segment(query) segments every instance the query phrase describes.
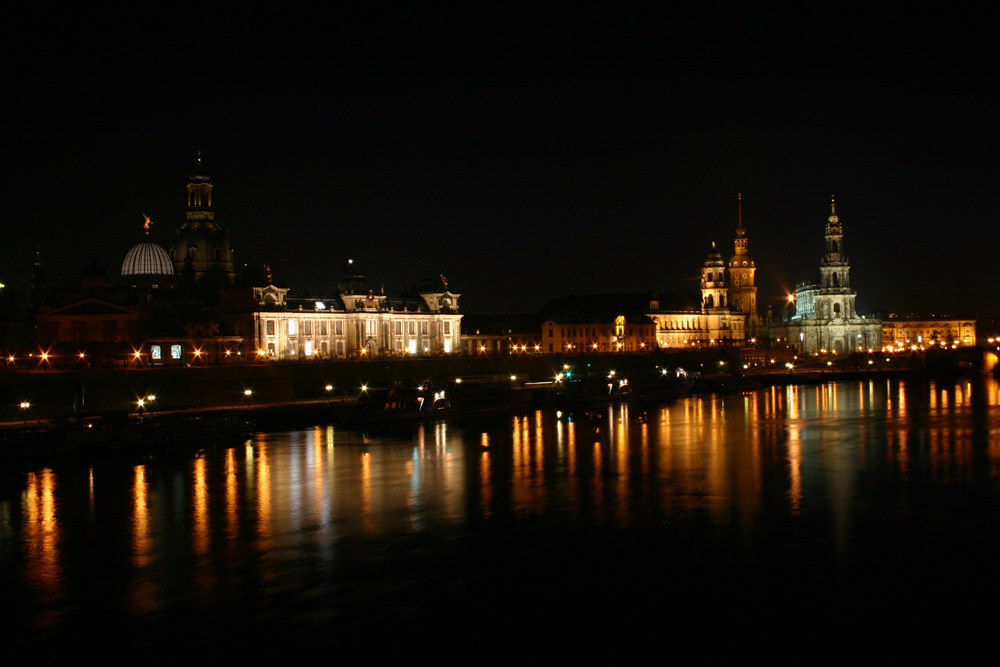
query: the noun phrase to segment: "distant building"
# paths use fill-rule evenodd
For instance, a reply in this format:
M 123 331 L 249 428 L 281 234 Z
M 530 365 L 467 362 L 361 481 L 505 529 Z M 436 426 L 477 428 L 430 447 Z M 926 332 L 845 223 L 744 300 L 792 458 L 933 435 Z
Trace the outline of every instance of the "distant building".
M 738 198 L 738 224 L 734 241 L 734 253 L 727 264 L 714 242 L 702 266 L 700 280 L 701 304 L 678 304 L 675 298 L 670 304 L 667 300 L 655 298 L 650 301 L 648 314 L 657 325 L 657 344 L 663 348 L 677 348 L 710 345 L 742 345 L 748 337 L 748 332 L 755 333 L 759 324 L 755 278 L 756 266 L 748 251 L 748 241 L 742 218 L 741 194 Z
M 656 323 L 647 313 L 650 302 L 648 294 L 605 294 L 562 297 L 549 302 L 542 310 L 542 351 L 546 353 L 595 353 L 648 351 L 656 348 Z
M 976 320 L 967 318 L 900 316 L 891 315 L 882 322 L 882 348 L 925 348 L 936 345 L 943 346 L 976 346 Z
M 542 347 L 544 352 L 587 352 L 640 351 L 658 348 L 683 348 L 720 345 L 742 346 L 747 339 L 747 326 L 757 327 L 759 323 L 756 304 L 755 263 L 748 251 L 748 241 L 743 224 L 740 195 L 734 252 L 727 264 L 714 242 L 701 268 L 700 298 L 672 295 L 662 296 L 657 293 L 580 296 L 554 300 L 546 308 L 549 314 L 542 326 Z
M 831 212 L 825 228 L 825 241 L 826 251 L 820 262 L 820 283 L 799 283 L 792 298 L 794 309 L 787 312 L 785 319 L 768 323 L 768 334 L 770 338 L 785 340 L 802 354 L 810 355 L 831 353 L 844 354 L 882 348 L 882 323 L 877 319 L 868 319 L 857 314 L 855 306 L 856 294 L 850 287 L 850 264 L 844 251 L 842 226 L 835 210 L 835 201 L 831 199 Z
M 529 315 L 473 316 L 465 315 L 462 320 L 462 350 L 464 354 L 472 356 L 514 354 L 531 354 L 543 352 L 541 336 L 540 314 L 530 314 Z

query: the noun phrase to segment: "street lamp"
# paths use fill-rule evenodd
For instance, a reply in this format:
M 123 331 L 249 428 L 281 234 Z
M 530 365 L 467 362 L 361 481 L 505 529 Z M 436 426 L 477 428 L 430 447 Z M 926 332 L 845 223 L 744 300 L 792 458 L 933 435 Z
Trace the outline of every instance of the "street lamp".
M 252 389 L 246 388 L 243 393 L 246 399 L 246 406 L 249 410 L 251 398 L 253 393 Z
M 26 401 L 21 401 L 19 406 L 22 412 L 23 420 L 23 424 L 26 425 L 27 412 L 30 407 L 30 402 Z

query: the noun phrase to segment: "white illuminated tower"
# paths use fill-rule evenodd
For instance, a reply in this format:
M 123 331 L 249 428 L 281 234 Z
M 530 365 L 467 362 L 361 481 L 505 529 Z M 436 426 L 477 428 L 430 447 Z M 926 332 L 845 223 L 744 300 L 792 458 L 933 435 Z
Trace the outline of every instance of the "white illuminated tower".
M 738 225 L 734 242 L 735 249 L 734 254 L 729 261 L 728 269 L 729 273 L 729 304 L 747 315 L 747 331 L 753 333 L 758 325 L 757 298 L 757 288 L 755 284 L 755 262 L 748 252 L 748 241 L 742 219 L 741 194 L 738 194 Z
M 856 294 L 851 290 L 849 276 L 850 266 L 843 249 L 843 229 L 835 210 L 835 198 L 831 195 L 831 212 L 825 230 L 825 239 L 826 251 L 820 263 L 820 289 L 817 294 L 815 308 L 816 316 L 825 319 L 851 319 L 856 317 L 855 306 Z

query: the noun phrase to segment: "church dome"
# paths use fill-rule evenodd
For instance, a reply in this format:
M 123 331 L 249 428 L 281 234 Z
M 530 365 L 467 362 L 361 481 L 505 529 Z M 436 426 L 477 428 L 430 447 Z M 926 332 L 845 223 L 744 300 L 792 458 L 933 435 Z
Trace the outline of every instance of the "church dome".
M 148 276 L 174 276 L 174 271 L 173 263 L 168 252 L 161 246 L 149 240 L 149 232 L 152 222 L 148 216 L 144 216 L 145 239 L 131 248 L 126 255 L 122 265 L 121 273 L 123 277 Z
M 135 276 L 164 275 L 170 276 L 174 275 L 173 262 L 165 249 L 156 243 L 146 240 L 132 247 L 126 255 L 122 265 L 121 273 L 123 277 Z

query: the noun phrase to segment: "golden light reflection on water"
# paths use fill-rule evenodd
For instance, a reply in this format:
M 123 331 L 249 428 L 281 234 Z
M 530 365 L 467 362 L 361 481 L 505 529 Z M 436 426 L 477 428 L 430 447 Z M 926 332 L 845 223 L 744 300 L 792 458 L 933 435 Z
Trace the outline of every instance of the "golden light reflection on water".
M 40 472 L 27 472 L 25 488 L 21 498 L 25 545 L 32 566 L 28 573 L 30 579 L 44 591 L 51 593 L 57 589 L 61 579 L 60 554 L 59 547 L 61 535 L 61 526 L 56 512 L 55 495 L 57 479 L 51 468 L 43 468 Z
M 193 528 L 193 540 L 194 552 L 200 555 L 207 552 L 209 545 L 209 501 L 208 484 L 206 478 L 206 463 L 204 458 L 199 457 L 194 461 L 193 480 L 193 514 L 192 518 Z
M 132 507 L 133 517 L 132 524 L 133 564 L 138 568 L 144 567 L 148 564 L 152 547 L 152 542 L 149 509 L 148 505 L 149 497 L 146 479 L 146 466 L 137 464 L 134 469 Z
M 748 532 L 766 511 L 796 516 L 824 512 L 839 546 L 847 543 L 867 478 L 884 479 L 887 484 L 927 483 L 973 485 L 985 476 L 994 486 L 1000 479 L 1000 393 L 997 382 L 923 383 L 879 380 L 815 386 L 788 386 L 735 395 L 696 395 L 658 406 L 605 406 L 562 413 L 542 410 L 487 422 L 430 422 L 387 435 L 368 435 L 326 427 L 262 435 L 236 447 L 209 450 L 182 463 L 154 459 L 128 468 L 131 478 L 116 491 L 98 467 L 81 467 L 79 483 L 68 484 L 48 467 L 24 474 L 22 489 L 0 507 L 2 544 L 23 543 L 26 553 L 26 578 L 41 590 L 57 591 L 62 575 L 63 530 L 60 494 L 80 494 L 71 502 L 97 524 L 97 514 L 128 506 L 128 540 L 121 540 L 123 557 L 136 571 L 133 606 L 144 611 L 157 606 L 156 561 L 188 551 L 207 564 L 209 555 L 249 539 L 263 555 L 257 564 L 264 578 L 291 542 L 316 539 L 325 554 L 335 538 L 352 534 L 389 535 L 442 524 L 460 525 L 471 516 L 486 519 L 507 513 L 536 516 L 555 511 L 563 520 L 630 525 L 640 518 L 666 522 L 696 518 Z M 194 580 L 207 590 L 217 583 L 208 575 Z

